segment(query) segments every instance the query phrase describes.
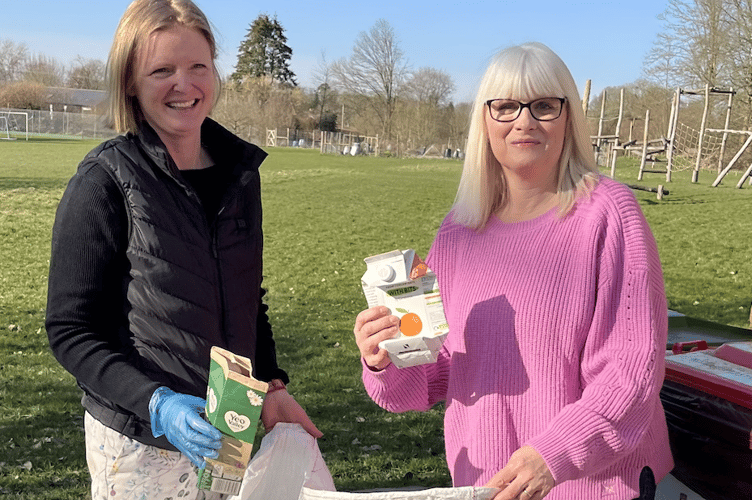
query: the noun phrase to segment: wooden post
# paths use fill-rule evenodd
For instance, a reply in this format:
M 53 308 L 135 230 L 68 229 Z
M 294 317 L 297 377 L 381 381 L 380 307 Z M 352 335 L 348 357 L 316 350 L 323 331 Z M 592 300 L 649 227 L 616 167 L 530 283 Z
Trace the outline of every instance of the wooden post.
M 611 173 L 611 177 L 614 178 L 615 176 L 615 170 L 616 162 L 618 154 L 618 149 L 617 149 L 620 144 L 620 135 L 621 127 L 623 119 L 624 101 L 624 97 L 625 93 L 623 87 L 620 92 L 620 99 L 619 112 L 616 127 L 615 134 L 614 132 L 615 137 L 611 150 L 612 158 Z
M 668 127 L 665 138 L 670 139 L 672 138 L 673 128 L 677 103 L 677 96 L 680 89 L 677 89 L 677 92 L 675 92 L 672 99 Z
M 606 90 L 604 90 L 603 93 L 600 114 L 598 132 L 598 145 L 600 149 L 600 144 L 602 140 L 601 137 L 603 134 L 603 126 L 605 111 L 605 109 L 607 94 Z
M 642 180 L 643 174 L 644 169 L 647 157 L 648 139 L 648 132 L 650 117 L 650 109 L 646 110 L 644 133 L 643 131 L 643 138 L 642 157 L 638 176 L 638 180 Z
M 586 82 L 583 96 L 582 105 L 584 115 L 587 117 L 587 114 L 589 106 L 589 100 L 591 89 L 591 81 L 589 78 Z
M 667 182 L 670 182 L 673 162 L 673 153 L 675 149 L 676 131 L 679 115 L 681 96 L 682 92 L 681 88 L 677 88 L 672 104 L 672 112 L 669 127 L 667 151 Z
M 619 143 L 620 132 L 623 119 L 624 104 L 624 100 L 625 92 L 623 87 L 620 92 L 620 98 L 619 113 L 617 121 L 616 129 L 615 134 L 617 137 L 616 142 Z
M 743 184 L 748 177 L 752 174 L 752 165 L 750 165 L 750 166 L 745 172 L 737 184 L 736 187 L 740 189 L 743 187 Z M 751 179 L 752 181 L 752 176 Z M 752 312 L 751 315 L 752 317 Z
M 702 154 L 702 149 L 704 141 L 704 136 L 707 122 L 709 107 L 709 98 L 710 88 L 709 84 L 706 84 L 705 89 L 705 99 L 703 115 L 698 140 L 698 148 L 695 167 L 692 176 L 692 182 L 697 183 L 699 179 L 699 172 L 701 164 Z
M 732 168 L 735 164 L 752 142 L 752 133 L 748 133 L 748 137 L 746 141 L 729 163 L 726 168 L 721 171 L 714 182 L 713 181 L 712 187 L 717 187 L 725 176 Z
M 631 143 L 633 139 L 634 130 L 635 122 L 636 119 L 635 118 L 631 118 L 630 121 L 629 133 L 628 140 L 627 142 Z
M 721 173 L 728 137 L 728 132 L 724 131 L 722 139 L 721 147 L 719 155 L 718 168 L 718 173 Z M 733 88 L 730 87 L 726 113 L 724 130 L 728 130 L 730 123 L 730 117 L 732 106 L 733 97 L 734 93 Z
M 603 125 L 604 119 L 606 98 L 607 94 L 606 90 L 604 90 L 603 93 L 599 120 L 597 140 L 596 141 L 596 151 L 595 155 L 596 163 L 598 163 L 600 153 L 603 141 L 602 137 L 603 133 Z
M 632 189 L 648 192 L 658 193 L 660 199 L 662 199 L 663 195 L 668 195 L 671 193 L 662 186 L 664 185 L 660 185 L 656 188 L 637 185 L 624 184 Z

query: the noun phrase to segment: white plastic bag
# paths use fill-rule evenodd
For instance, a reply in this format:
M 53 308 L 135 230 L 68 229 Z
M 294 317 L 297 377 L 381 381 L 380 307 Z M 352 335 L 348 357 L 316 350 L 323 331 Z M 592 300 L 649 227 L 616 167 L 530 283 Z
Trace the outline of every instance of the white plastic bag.
M 385 491 L 369 493 L 353 493 L 326 491 L 320 491 L 303 487 L 299 500 L 488 500 L 492 499 L 499 490 L 495 488 L 479 487 L 437 488 L 409 492 L 403 491 Z
M 231 500 L 298 500 L 303 486 L 316 490 L 335 490 L 331 475 L 322 457 L 317 441 L 298 424 L 278 423 L 262 440 L 258 451 L 247 468 L 239 494 Z

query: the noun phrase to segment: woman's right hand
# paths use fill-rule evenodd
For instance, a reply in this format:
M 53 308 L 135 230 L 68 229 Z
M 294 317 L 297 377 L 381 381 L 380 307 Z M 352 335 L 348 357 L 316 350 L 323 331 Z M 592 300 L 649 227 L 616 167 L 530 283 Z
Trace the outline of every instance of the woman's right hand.
M 355 320 L 354 332 L 356 343 L 365 362 L 373 371 L 383 370 L 391 363 L 387 351 L 379 348 L 378 344 L 385 340 L 395 337 L 399 331 L 400 318 L 390 314 L 390 310 L 384 306 L 378 306 L 360 312 Z

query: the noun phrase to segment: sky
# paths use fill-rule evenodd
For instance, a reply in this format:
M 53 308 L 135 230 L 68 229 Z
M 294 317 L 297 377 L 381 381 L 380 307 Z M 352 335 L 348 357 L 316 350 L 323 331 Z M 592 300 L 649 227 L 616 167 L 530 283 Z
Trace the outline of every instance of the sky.
M 542 42 L 554 50 L 570 68 L 581 94 L 587 81 L 591 80 L 591 98 L 605 88 L 626 85 L 642 77 L 643 61 L 663 25 L 657 16 L 666 10 L 669 0 L 593 1 L 531 0 L 500 1 L 386 0 L 367 2 L 337 2 L 318 0 L 260 2 L 251 0 L 194 0 L 213 24 L 220 49 L 218 65 L 225 77 L 233 72 L 239 47 L 254 19 L 264 13 L 278 18 L 293 52 L 290 65 L 301 87 L 315 87 L 314 70 L 323 63 L 349 57 L 359 33 L 369 31 L 379 19 L 385 19 L 392 26 L 407 63 L 414 69 L 429 67 L 448 73 L 455 85 L 454 102 L 473 101 L 477 86 L 492 56 L 504 47 L 532 41 Z M 130 0 L 0 0 L 0 39 L 26 44 L 30 54 L 52 57 L 67 67 L 78 58 L 106 60 L 114 31 Z

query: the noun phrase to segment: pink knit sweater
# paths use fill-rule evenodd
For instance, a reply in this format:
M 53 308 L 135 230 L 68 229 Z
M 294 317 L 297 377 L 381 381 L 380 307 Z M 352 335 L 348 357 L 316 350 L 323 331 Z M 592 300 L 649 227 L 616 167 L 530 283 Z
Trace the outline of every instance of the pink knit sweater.
M 506 225 L 494 217 L 480 234 L 445 219 L 426 261 L 438 277 L 450 330 L 437 364 L 373 372 L 364 366 L 363 381 L 371 398 L 391 412 L 424 411 L 439 401 L 446 401 L 445 440 L 447 459 L 455 486 L 483 485 L 504 466 L 512 453 L 523 445 L 530 445 L 543 456 L 557 484 L 546 500 L 629 499 L 637 498 L 640 469 L 650 465 L 659 481 L 673 466 L 664 414 L 658 395 L 663 381 L 667 323 L 667 309 L 660 261 L 652 233 L 631 191 L 623 185 L 603 177 L 591 197 L 580 201 L 565 219 L 559 219 L 555 210 L 530 221 Z

